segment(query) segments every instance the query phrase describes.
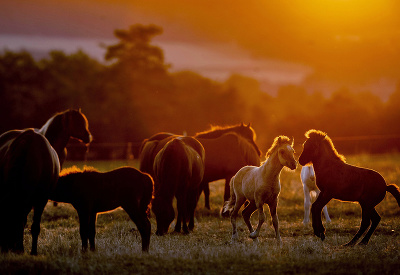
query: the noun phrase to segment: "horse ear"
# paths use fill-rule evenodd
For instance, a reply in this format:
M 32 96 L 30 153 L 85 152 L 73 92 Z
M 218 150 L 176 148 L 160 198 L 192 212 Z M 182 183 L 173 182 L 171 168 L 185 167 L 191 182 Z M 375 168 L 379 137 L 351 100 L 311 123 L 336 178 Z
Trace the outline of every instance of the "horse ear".
M 242 126 L 243 128 L 244 124 L 242 121 L 240 126 Z
M 251 124 L 250 121 L 247 126 L 247 128 L 250 128 Z
M 78 109 L 79 113 L 81 113 L 81 108 Z
M 295 146 L 294 145 L 294 137 L 292 135 L 292 142 L 291 147 Z

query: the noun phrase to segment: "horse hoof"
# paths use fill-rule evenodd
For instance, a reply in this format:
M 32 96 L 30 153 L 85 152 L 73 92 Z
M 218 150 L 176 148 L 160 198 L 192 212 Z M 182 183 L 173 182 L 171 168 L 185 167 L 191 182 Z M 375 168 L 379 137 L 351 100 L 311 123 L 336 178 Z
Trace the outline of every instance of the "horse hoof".
M 325 234 L 324 233 L 320 233 L 320 236 L 319 236 L 323 242 L 325 239 Z
M 253 232 L 251 233 L 250 233 L 249 237 L 253 239 L 256 239 L 258 236 L 259 235 L 254 232 Z

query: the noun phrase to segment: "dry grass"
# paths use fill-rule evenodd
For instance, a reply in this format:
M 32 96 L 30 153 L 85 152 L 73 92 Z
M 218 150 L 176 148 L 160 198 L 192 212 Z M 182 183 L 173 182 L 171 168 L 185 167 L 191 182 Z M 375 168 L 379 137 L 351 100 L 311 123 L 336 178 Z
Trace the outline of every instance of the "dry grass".
M 231 226 L 228 219 L 221 219 L 218 214 L 222 201 L 223 184 L 219 182 L 211 183 L 211 212 L 203 208 L 204 202 L 202 198 L 199 203 L 195 230 L 188 236 L 171 233 L 162 237 L 152 235 L 149 254 L 141 254 L 140 236 L 123 210 L 119 210 L 99 216 L 97 224 L 96 252 L 83 254 L 80 250 L 79 225 L 75 210 L 69 204 L 60 204 L 58 208 L 48 204 L 43 215 L 38 248 L 39 256 L 30 256 L 26 251 L 23 255 L 6 254 L 0 255 L 0 274 L 7 274 L 172 274 L 307 274 L 311 273 L 326 274 L 399 274 L 400 260 L 400 215 L 400 209 L 390 193 L 378 207 L 382 220 L 368 246 L 364 247 L 342 248 L 340 244 L 347 243 L 356 232 L 360 223 L 360 207 L 356 204 L 333 201 L 327 205 L 333 222 L 327 225 L 327 239 L 323 242 L 313 236 L 311 227 L 302 225 L 303 213 L 303 197 L 298 168 L 295 172 L 283 171 L 281 178 L 282 189 L 278 210 L 283 244 L 279 246 L 273 237 L 274 231 L 269 221 L 264 225 L 258 244 L 249 239 L 247 229 L 240 218 L 239 225 L 240 242 L 232 244 L 230 240 Z M 362 155 L 348 158 L 348 162 L 372 168 L 381 172 L 389 183 L 400 183 L 400 155 L 390 155 L 374 156 Z M 122 163 L 89 163 L 101 170 L 108 170 Z M 26 229 L 25 246 L 28 252 L 31 241 L 28 228 Z M 151 218 L 152 232 L 156 229 L 155 219 Z M 257 222 L 255 213 L 253 223 Z

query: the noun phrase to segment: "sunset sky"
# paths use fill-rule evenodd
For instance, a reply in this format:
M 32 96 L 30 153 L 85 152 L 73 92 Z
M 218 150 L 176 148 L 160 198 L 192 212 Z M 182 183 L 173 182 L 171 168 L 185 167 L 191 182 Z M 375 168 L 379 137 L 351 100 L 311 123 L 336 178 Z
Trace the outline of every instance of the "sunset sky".
M 0 48 L 7 47 L 13 49 L 20 47 L 37 50 L 56 47 L 63 49 L 80 47 L 90 54 L 99 57 L 103 50 L 97 46 L 100 42 L 113 43 L 113 29 L 126 28 L 135 23 L 149 24 L 153 23 L 162 26 L 165 32 L 153 42 L 164 49 L 167 62 L 171 63 L 173 70 L 189 69 L 197 71 L 207 76 L 222 80 L 232 73 L 241 73 L 271 84 L 291 83 L 308 85 L 314 89 L 335 89 L 345 86 L 357 89 L 369 89 L 385 98 L 395 89 L 400 73 L 400 1 L 390 0 L 250 0 L 245 1 L 231 0 L 192 0 L 186 1 L 172 0 L 124 1 L 120 0 L 58 1 L 39 0 L 35 1 L 7 0 L 0 10 Z

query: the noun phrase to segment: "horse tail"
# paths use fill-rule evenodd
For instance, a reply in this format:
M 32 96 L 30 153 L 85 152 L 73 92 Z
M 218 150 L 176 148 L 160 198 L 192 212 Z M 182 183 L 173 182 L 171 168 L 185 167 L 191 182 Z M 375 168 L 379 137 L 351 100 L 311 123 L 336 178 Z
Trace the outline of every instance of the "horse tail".
M 386 191 L 392 194 L 396 200 L 399 206 L 400 206 L 400 190 L 398 186 L 394 184 L 391 184 L 386 186 Z
M 233 187 L 234 177 L 232 177 L 229 184 L 230 186 L 230 198 L 229 200 L 225 202 L 220 214 L 224 217 L 228 216 L 232 212 L 236 202 L 236 196 Z

